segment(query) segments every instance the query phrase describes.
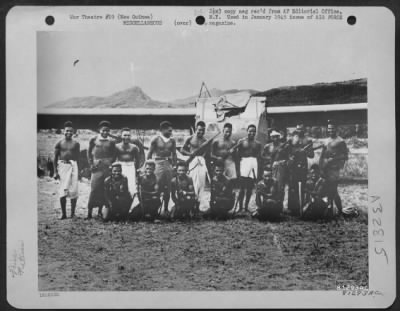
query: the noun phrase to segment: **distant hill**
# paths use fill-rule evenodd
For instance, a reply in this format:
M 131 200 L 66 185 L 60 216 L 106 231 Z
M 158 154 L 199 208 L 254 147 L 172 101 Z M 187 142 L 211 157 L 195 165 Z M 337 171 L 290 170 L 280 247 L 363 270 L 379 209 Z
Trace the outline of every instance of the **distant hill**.
M 241 90 L 237 89 L 222 90 L 213 88 L 209 90 L 213 97 L 246 91 L 255 96 L 267 96 L 267 106 L 322 105 L 352 103 L 367 102 L 367 79 L 357 79 L 342 82 L 326 83 L 319 83 L 311 85 L 280 87 L 261 92 L 256 90 L 248 89 Z M 96 96 L 80 97 L 75 97 L 48 105 L 46 108 L 193 108 L 199 94 L 188 97 L 167 102 L 158 101 L 153 99 L 149 96 L 139 87 L 136 86 L 125 90 L 117 92 L 109 96 L 103 97 Z
M 294 86 L 274 88 L 263 92 L 256 93 L 255 96 L 267 96 L 267 105 L 271 107 L 276 106 L 287 106 L 310 105 L 324 105 L 335 104 L 356 103 L 367 102 L 367 79 L 363 78 L 364 79 L 358 79 L 340 82 L 326 83 L 319 83 L 311 85 Z
M 109 96 L 105 97 L 90 96 L 88 97 L 76 97 L 54 103 L 45 108 L 162 108 L 174 107 L 175 108 L 188 107 L 183 105 L 175 105 L 170 103 L 154 100 L 150 97 L 139 87 L 136 86 L 125 90 L 117 92 Z

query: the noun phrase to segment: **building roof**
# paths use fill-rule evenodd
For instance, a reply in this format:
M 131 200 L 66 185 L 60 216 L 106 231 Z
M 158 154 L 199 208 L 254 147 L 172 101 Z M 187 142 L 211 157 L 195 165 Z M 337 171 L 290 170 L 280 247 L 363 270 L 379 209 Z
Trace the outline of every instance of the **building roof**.
M 267 114 L 275 114 L 296 113 L 319 112 L 342 111 L 363 110 L 367 110 L 368 106 L 368 103 L 351 103 L 349 104 L 344 104 L 322 105 L 296 106 L 287 106 L 271 107 L 267 107 L 266 110 Z
M 38 111 L 38 114 L 47 115 L 133 115 L 154 116 L 169 115 L 194 116 L 196 113 L 196 108 L 101 108 L 97 109 L 91 108 L 52 108 L 50 109 L 43 109 L 42 111 Z

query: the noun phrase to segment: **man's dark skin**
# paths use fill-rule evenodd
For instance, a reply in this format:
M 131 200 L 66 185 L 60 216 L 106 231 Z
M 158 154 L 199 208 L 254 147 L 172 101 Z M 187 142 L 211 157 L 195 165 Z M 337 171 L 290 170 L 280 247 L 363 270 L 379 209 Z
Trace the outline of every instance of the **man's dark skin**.
M 211 154 L 211 158 L 215 161 L 221 161 L 225 159 L 229 155 L 233 154 L 234 150 L 230 149 L 235 145 L 235 141 L 231 139 L 232 129 L 227 127 L 226 126 L 223 130 L 223 137 L 215 140 L 212 145 Z
M 139 168 L 140 160 L 139 148 L 135 145 L 131 143 L 131 138 L 130 131 L 126 130 L 124 130 L 121 134 L 122 142 L 116 145 L 117 157 L 117 161 L 124 162 L 134 162 L 135 164 L 135 168 L 137 169 Z
M 144 165 L 145 159 L 145 154 L 144 150 L 145 148 L 143 144 L 139 139 L 130 136 L 130 138 L 129 143 L 135 145 L 138 149 L 139 150 L 138 155 L 139 153 L 137 164 L 138 162 L 138 168 L 142 167 Z M 117 144 L 121 143 L 123 140 L 123 133 L 121 133 L 121 136 L 114 135 L 110 133 L 109 132 L 109 136 L 114 139 Z
M 311 148 L 306 148 L 310 143 L 312 148 L 312 142 L 309 138 L 304 135 L 303 125 L 299 124 L 291 141 L 289 152 L 289 183 L 288 206 L 289 210 L 296 216 L 299 212 L 300 208 L 302 208 L 299 203 L 304 201 L 304 188 L 307 177 L 308 167 L 308 162 L 307 158 L 314 158 L 314 150 Z M 300 198 L 299 191 L 299 181 L 302 186 L 301 194 L 302 198 Z
M 340 213 L 342 210 L 342 204 L 341 199 L 338 193 L 338 186 L 340 169 L 344 166 L 344 162 L 348 159 L 348 150 L 347 146 L 345 142 L 341 137 L 337 136 L 337 130 L 335 124 L 329 124 L 327 130 L 329 137 L 328 141 L 326 145 L 321 154 L 321 158 L 325 159 L 324 167 L 322 167 L 325 176 L 327 180 L 328 196 L 329 203 L 332 207 L 334 201 Z
M 54 164 L 54 178 L 59 179 L 60 177 L 58 173 L 57 166 L 58 160 L 68 161 L 72 160 L 77 162 L 79 168 L 80 144 L 72 138 L 74 131 L 72 127 L 66 126 L 64 132 L 65 138 L 58 142 L 55 147 Z M 61 219 L 67 219 L 66 212 L 66 195 L 65 197 L 60 198 L 60 202 L 62 211 L 62 215 Z M 75 211 L 77 202 L 77 198 L 71 200 L 71 218 L 75 217 Z
M 184 155 L 190 156 L 193 152 L 199 148 L 206 140 L 204 137 L 205 131 L 205 127 L 201 125 L 197 125 L 196 131 L 195 135 L 193 135 L 187 138 L 182 148 L 181 153 Z
M 106 140 L 109 136 L 110 130 L 108 126 L 101 126 L 99 129 L 100 137 L 105 140 L 98 143 L 97 140 L 97 136 L 92 138 L 89 142 L 89 147 L 87 152 L 88 160 L 91 170 L 96 170 L 97 166 L 106 164 L 111 165 L 116 159 L 116 149 L 114 140 Z M 90 205 L 91 202 L 88 202 L 88 215 L 86 219 L 92 219 L 92 211 L 95 206 Z M 99 210 L 98 213 L 100 217 L 102 213 L 102 209 L 103 205 L 98 206 Z
M 160 158 L 169 158 L 172 166 L 175 167 L 177 159 L 176 150 L 176 144 L 175 140 L 171 138 L 168 142 L 164 142 L 161 137 L 157 136 L 151 142 L 149 150 L 147 157 L 148 161 L 154 157 L 155 159 Z M 164 210 L 168 210 L 168 205 L 170 198 L 170 189 L 168 189 L 168 185 L 166 183 L 170 183 L 170 179 L 169 181 L 161 180 L 163 181 L 159 181 L 159 185 L 164 189 L 160 189 L 163 193 L 164 206 Z M 172 135 L 172 125 L 164 128 L 160 129 L 162 135 L 166 138 L 170 138 Z
M 261 143 L 255 140 L 256 133 L 256 129 L 253 125 L 247 129 L 247 137 L 240 140 L 240 143 L 238 147 L 238 156 L 239 162 L 241 158 L 252 157 L 257 159 L 258 168 L 260 167 L 261 161 Z M 253 172 L 255 176 L 251 177 L 245 177 L 241 176 L 240 181 L 239 204 L 239 211 L 243 210 L 243 200 L 246 195 L 245 204 L 245 210 L 247 211 L 253 188 L 256 177 L 257 172 Z

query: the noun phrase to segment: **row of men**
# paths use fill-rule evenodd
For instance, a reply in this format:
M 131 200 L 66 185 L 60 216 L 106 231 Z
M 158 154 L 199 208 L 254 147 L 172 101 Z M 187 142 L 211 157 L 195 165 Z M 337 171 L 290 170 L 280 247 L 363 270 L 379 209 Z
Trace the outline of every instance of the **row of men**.
M 307 158 L 314 158 L 314 149 L 311 140 L 305 137 L 302 125 L 297 126 L 292 139 L 283 142 L 279 132 L 272 131 L 271 136 L 272 142 L 263 147 L 256 139 L 256 126 L 248 125 L 246 137 L 236 142 L 232 139 L 232 125 L 228 123 L 224 124 L 222 137 L 206 140 L 204 136 L 205 124 L 201 121 L 197 123 L 195 134 L 187 138 L 180 154 L 176 149 L 176 143 L 172 136 L 172 125 L 167 121 L 160 123 L 160 134 L 152 139 L 147 157 L 154 160 L 154 172 L 163 201 L 163 209 L 167 210 L 170 198 L 172 181 L 178 158 L 177 154 L 188 162 L 189 175 L 193 181 L 194 194 L 198 200 L 204 192 L 206 178 L 210 178 L 208 173 L 205 157 L 209 149 L 212 163 L 222 162 L 223 175 L 231 179 L 239 178 L 240 191 L 238 198 L 239 210 L 247 210 L 254 185 L 264 167 L 269 167 L 272 171 L 272 176 L 276 183 L 276 192 L 280 203 L 284 198 L 285 185 L 288 184 L 288 209 L 294 214 L 300 214 L 305 205 L 306 185 L 308 170 Z M 110 166 L 117 160 L 121 168 L 122 174 L 126 176 L 131 197 L 138 193 L 136 173 L 142 162 L 140 146 L 132 142 L 129 129 L 123 129 L 121 134 L 122 142 L 117 144 L 110 136 L 110 122 L 102 121 L 99 125 L 99 135 L 90 139 L 88 151 L 88 160 L 92 169 L 91 188 L 88 205 L 88 218 L 92 217 L 92 209 L 97 206 L 101 215 L 103 205 L 107 205 L 104 188 L 104 181 L 110 174 Z M 64 130 L 65 138 L 56 144 L 55 151 L 55 177 L 61 177 L 60 200 L 63 214 L 62 218 L 66 218 L 66 196 L 71 197 L 71 214 L 74 215 L 77 196 L 77 170 L 79 158 L 79 143 L 72 139 L 73 131 L 71 122 L 66 122 Z M 329 138 L 321 153 L 322 174 L 326 182 L 325 190 L 330 208 L 335 203 L 340 213 L 342 209 L 340 197 L 337 190 L 340 170 L 349 156 L 345 141 L 336 135 L 336 127 L 332 124 L 328 124 Z M 196 201 L 197 209 L 200 205 Z

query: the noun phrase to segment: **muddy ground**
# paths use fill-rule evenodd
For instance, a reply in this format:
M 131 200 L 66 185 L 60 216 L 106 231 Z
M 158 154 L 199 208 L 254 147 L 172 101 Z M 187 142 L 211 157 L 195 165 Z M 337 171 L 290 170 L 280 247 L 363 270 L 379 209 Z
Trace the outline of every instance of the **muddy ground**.
M 39 277 L 39 291 L 165 290 L 335 290 L 335 280 L 352 280 L 359 285 L 368 285 L 368 229 L 365 215 L 354 219 L 326 223 L 306 222 L 287 216 L 280 222 L 260 222 L 247 216 L 226 221 L 208 221 L 149 223 L 104 223 L 98 219 L 84 221 L 89 190 L 87 181 L 81 182 L 76 219 L 59 220 L 60 214 L 57 192 L 57 183 L 49 177 L 38 179 Z M 367 206 L 367 185 L 353 184 L 339 187 L 343 202 L 365 210 Z

